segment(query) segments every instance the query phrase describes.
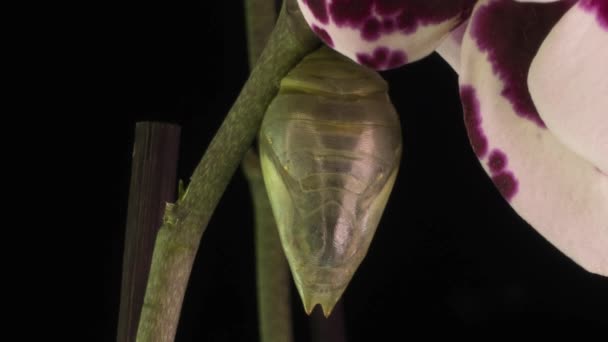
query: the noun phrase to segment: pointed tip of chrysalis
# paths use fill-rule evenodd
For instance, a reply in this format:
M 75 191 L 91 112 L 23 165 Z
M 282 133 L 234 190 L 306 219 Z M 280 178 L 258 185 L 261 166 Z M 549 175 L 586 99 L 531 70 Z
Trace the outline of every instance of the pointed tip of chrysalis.
M 312 313 L 314 309 L 315 306 L 316 308 L 317 303 L 306 303 L 305 301 L 304 306 L 304 307 L 306 314 L 310 316 Z
M 329 317 L 336 304 L 341 297 L 345 289 L 345 287 L 335 289 L 321 288 L 316 288 L 297 286 L 304 306 L 305 312 L 309 315 L 311 314 L 316 306 L 320 305 L 325 317 Z
M 327 319 L 330 315 L 332 311 L 336 304 L 336 302 L 335 302 L 330 306 L 323 306 L 322 304 L 322 310 L 324 314 L 324 315 Z

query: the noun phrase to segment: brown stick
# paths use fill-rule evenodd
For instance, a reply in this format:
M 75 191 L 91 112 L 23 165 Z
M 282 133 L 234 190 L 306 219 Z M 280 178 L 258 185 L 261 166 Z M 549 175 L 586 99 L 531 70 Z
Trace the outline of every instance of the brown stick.
M 136 125 L 126 229 L 123 263 L 123 270 L 119 322 L 117 337 L 118 342 L 134 342 L 143 303 L 156 235 L 161 223 L 166 204 L 175 200 L 176 175 L 180 130 L 178 126 L 169 124 L 149 122 L 141 122 Z

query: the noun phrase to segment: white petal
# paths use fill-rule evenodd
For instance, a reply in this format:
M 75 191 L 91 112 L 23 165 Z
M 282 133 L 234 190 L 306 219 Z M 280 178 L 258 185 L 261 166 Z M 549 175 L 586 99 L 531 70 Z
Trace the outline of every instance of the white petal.
M 469 137 L 483 167 L 516 212 L 557 248 L 587 270 L 599 274 L 608 275 L 608 177 L 588 161 L 562 143 L 543 123 L 530 100 L 526 84 L 527 67 L 550 29 L 568 9 L 564 3 L 548 4 L 526 4 L 505 0 L 481 0 L 475 9 L 463 41 L 462 60 L 460 77 L 461 93 Z
M 450 33 L 442 43 L 437 47 L 436 52 L 453 68 L 456 73 L 460 73 L 461 51 L 461 47 L 468 20 L 457 27 L 452 31 Z
M 566 145 L 588 160 L 608 175 L 608 29 L 602 26 L 595 11 L 590 11 L 582 4 L 571 9 L 560 21 L 545 40 L 531 66 L 528 81 L 532 97 L 542 118 L 551 131 Z

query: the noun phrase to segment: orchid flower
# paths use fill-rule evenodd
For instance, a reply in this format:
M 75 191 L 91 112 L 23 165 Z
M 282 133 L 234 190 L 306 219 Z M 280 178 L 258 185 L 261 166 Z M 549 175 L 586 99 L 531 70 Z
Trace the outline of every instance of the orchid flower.
M 460 94 L 468 136 L 472 147 L 482 166 L 497 188 L 518 214 L 561 251 L 591 273 L 608 274 L 608 0 L 478 0 L 298 0 L 303 14 L 312 30 L 330 47 L 359 63 L 378 70 L 395 68 L 420 59 L 436 51 L 459 73 Z

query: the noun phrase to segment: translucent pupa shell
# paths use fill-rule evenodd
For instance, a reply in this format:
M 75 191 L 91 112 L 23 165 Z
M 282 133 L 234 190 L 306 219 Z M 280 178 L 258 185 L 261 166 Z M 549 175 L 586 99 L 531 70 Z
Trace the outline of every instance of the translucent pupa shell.
M 316 304 L 320 304 L 326 316 L 330 314 L 367 252 L 397 175 L 402 147 L 401 129 L 398 116 L 388 97 L 386 83 L 376 72 L 361 66 L 326 48 L 322 48 L 307 57 L 282 80 L 279 93 L 269 106 L 260 131 L 259 146 L 263 175 L 285 253 L 306 311 L 310 313 Z

